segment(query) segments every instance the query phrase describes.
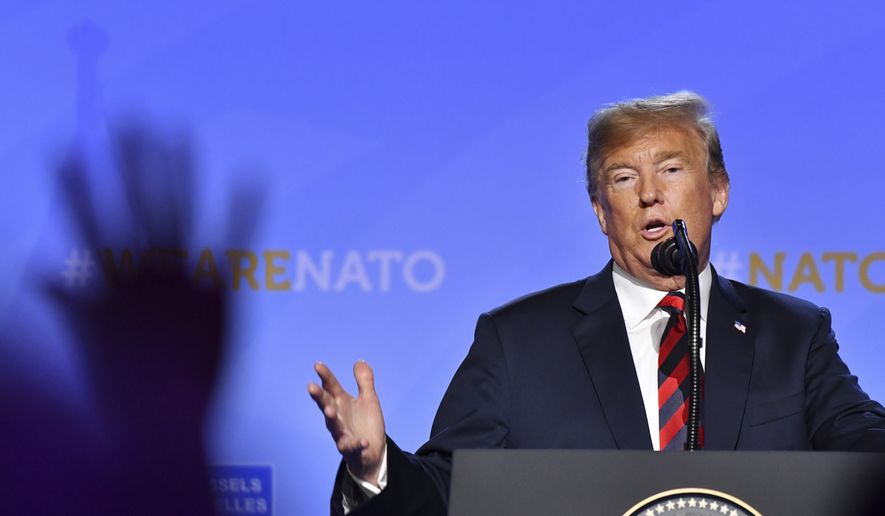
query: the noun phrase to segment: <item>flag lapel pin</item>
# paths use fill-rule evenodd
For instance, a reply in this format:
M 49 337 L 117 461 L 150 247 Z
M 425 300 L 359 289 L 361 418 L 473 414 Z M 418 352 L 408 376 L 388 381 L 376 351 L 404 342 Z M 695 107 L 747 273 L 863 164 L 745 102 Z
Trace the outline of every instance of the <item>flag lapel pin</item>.
M 746 330 L 747 330 L 746 326 L 739 321 L 736 320 L 734 323 L 734 327 L 735 329 L 743 334 L 746 334 Z

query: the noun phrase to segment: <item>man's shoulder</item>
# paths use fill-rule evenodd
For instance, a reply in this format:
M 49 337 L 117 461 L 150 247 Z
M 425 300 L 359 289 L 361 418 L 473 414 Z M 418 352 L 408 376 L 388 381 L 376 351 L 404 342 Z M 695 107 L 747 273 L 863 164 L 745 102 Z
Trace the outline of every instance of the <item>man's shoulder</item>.
M 523 295 L 510 301 L 487 312 L 487 314 L 497 319 L 521 318 L 528 316 L 536 317 L 545 315 L 564 315 L 574 312 L 573 304 L 587 283 L 588 277 L 575 281 L 559 284 Z
M 745 305 L 750 312 L 763 317 L 767 316 L 779 318 L 796 319 L 808 321 L 818 320 L 826 309 L 807 300 L 791 295 L 762 288 L 726 278 L 720 278 L 732 288 L 737 296 Z

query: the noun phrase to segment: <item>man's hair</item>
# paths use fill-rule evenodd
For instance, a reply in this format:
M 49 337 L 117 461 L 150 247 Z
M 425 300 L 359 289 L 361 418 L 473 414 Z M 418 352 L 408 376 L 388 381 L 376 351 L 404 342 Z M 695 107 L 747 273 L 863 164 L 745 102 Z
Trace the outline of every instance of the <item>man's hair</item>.
M 708 104 L 704 98 L 692 91 L 681 91 L 672 94 L 624 101 L 609 105 L 595 113 L 588 123 L 588 145 L 586 159 L 586 178 L 587 190 L 591 197 L 596 195 L 600 179 L 600 169 L 605 156 L 614 149 L 626 144 L 650 131 L 675 127 L 696 131 L 706 146 L 706 168 L 711 180 L 723 180 L 727 183 L 729 179 L 725 166 L 718 133 L 711 117 Z

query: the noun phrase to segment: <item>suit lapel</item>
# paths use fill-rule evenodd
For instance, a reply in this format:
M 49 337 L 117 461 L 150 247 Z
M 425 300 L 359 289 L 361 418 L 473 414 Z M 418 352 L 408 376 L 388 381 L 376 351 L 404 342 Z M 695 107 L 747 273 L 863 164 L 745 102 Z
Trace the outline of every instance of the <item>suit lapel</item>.
M 742 302 L 727 279 L 719 277 L 714 268 L 707 323 L 705 345 L 709 345 L 706 350 L 704 388 L 704 419 L 705 449 L 736 449 L 746 404 L 754 355 L 754 327 Z
M 620 306 L 616 296 L 612 279 L 612 266 L 610 262 L 601 272 L 588 278 L 581 293 L 574 303 L 574 307 L 585 314 L 572 328 L 573 335 L 602 407 L 604 415 L 617 447 L 621 449 L 652 449 L 644 406 Z

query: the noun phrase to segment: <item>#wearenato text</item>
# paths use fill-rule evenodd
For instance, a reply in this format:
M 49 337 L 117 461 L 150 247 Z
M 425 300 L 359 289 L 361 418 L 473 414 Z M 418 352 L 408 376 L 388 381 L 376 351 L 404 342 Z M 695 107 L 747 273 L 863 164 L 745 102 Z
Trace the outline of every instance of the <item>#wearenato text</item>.
M 400 285 L 415 292 L 424 293 L 439 289 L 445 278 L 445 263 L 438 253 L 430 250 L 417 250 L 410 252 L 395 249 L 349 250 L 342 252 L 323 250 L 312 254 L 303 250 L 292 251 L 280 249 L 258 251 L 243 249 L 230 249 L 219 252 L 206 247 L 193 256 L 185 249 L 156 248 L 138 254 L 127 248 L 117 250 L 106 248 L 99 251 L 101 266 L 106 281 L 113 284 L 117 278 L 131 273 L 149 260 L 176 260 L 183 264 L 197 282 L 225 285 L 236 291 L 246 290 L 339 292 L 349 290 L 386 292 Z

